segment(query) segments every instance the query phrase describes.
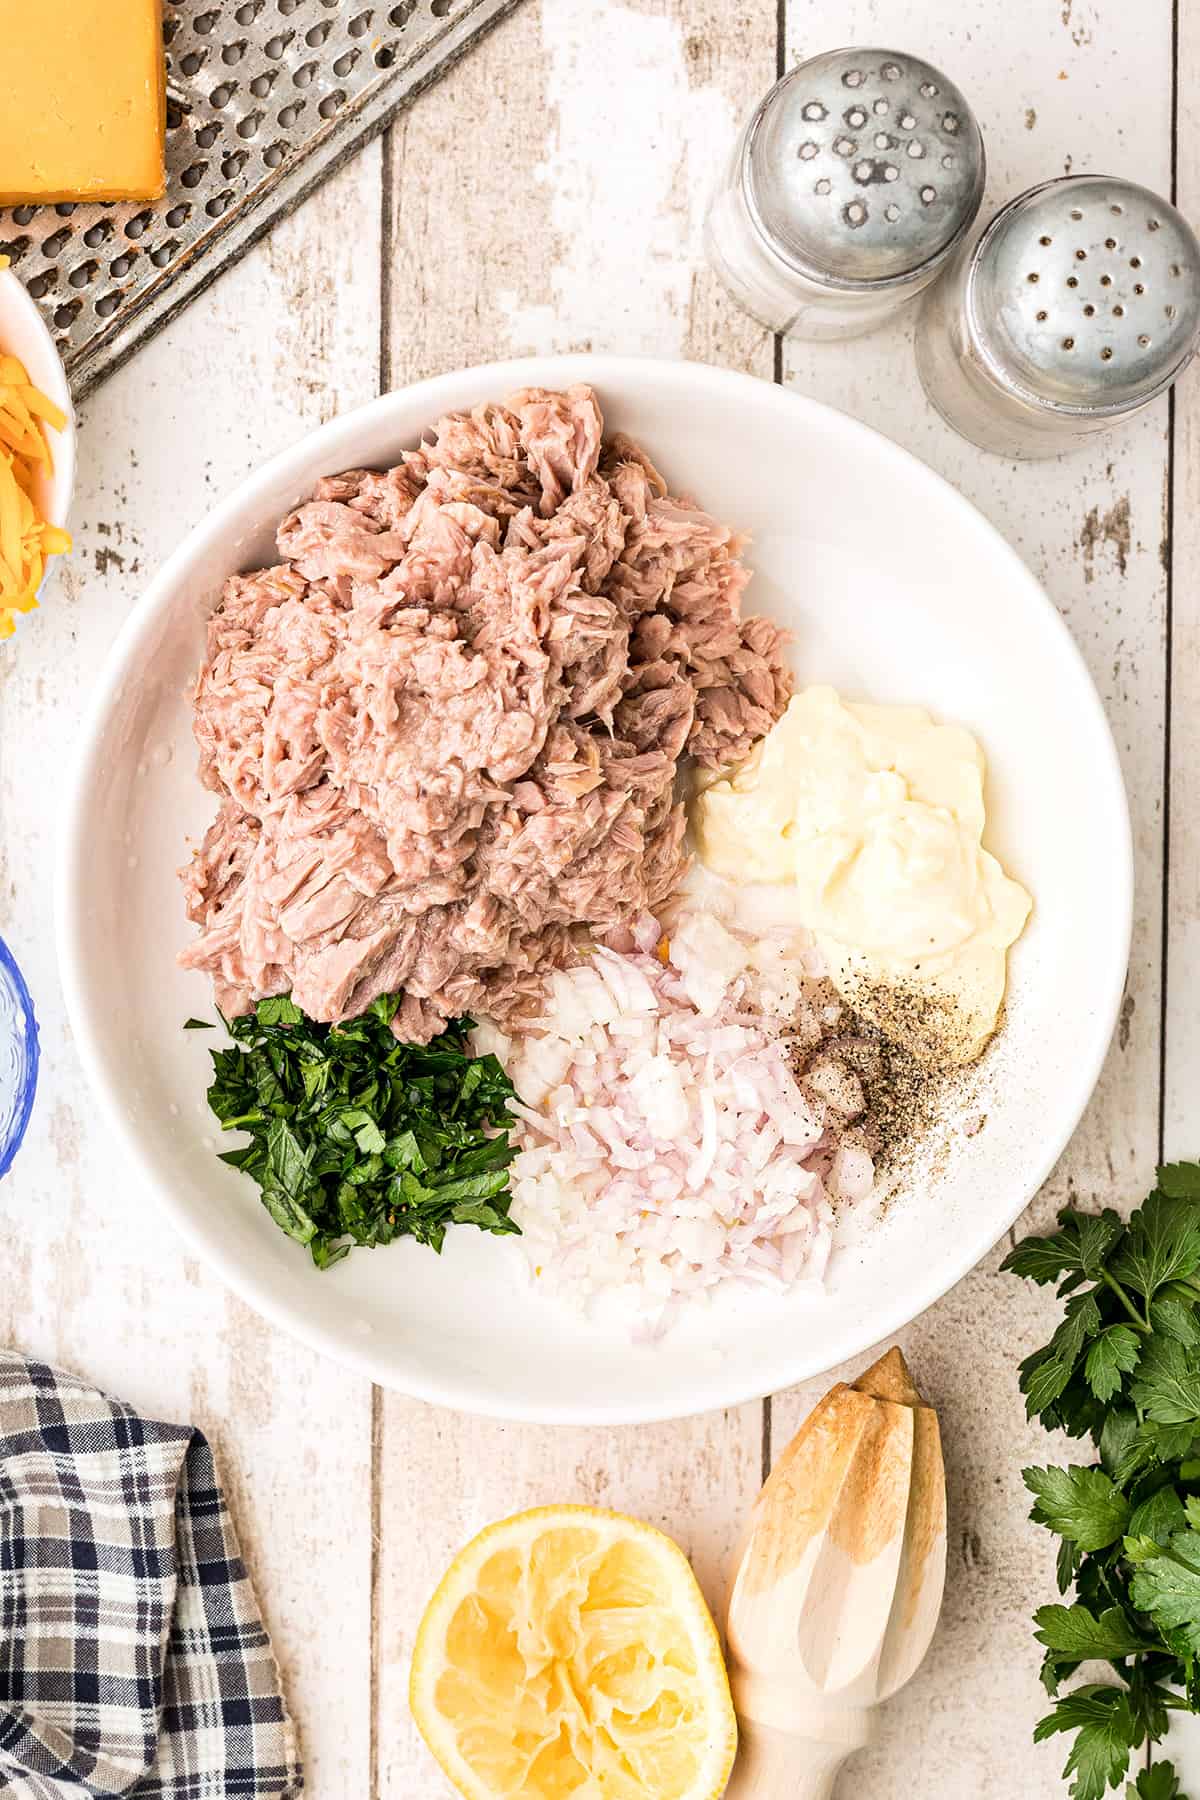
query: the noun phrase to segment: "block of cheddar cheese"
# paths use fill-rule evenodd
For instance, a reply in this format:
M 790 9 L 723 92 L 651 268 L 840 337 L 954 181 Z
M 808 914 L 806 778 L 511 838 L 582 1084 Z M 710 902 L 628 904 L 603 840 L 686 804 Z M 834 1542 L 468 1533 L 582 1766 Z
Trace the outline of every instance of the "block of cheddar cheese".
M 65 201 L 154 198 L 164 190 L 165 74 L 160 0 L 0 0 L 0 205 Z

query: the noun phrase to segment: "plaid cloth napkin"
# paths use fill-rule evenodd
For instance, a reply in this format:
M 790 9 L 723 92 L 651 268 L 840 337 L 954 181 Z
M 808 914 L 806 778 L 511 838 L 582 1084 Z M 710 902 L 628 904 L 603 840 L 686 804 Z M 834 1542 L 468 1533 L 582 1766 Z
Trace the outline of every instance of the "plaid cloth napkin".
M 29 1800 L 79 1800 L 80 1796 L 130 1796 L 130 1800 L 226 1800 L 299 1795 L 303 1784 L 295 1732 L 282 1698 L 278 1672 L 205 1439 L 190 1428 L 151 1422 L 58 1370 L 0 1350 L 0 1792 Z

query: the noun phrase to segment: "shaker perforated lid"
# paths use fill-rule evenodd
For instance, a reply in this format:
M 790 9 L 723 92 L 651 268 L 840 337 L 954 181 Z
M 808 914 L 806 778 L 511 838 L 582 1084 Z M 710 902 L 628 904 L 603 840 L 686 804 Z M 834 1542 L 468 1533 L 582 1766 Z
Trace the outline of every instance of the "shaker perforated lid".
M 1033 188 L 1007 205 L 988 226 L 972 257 L 966 285 L 967 322 L 972 338 L 994 377 L 1043 406 L 1073 413 L 1121 413 L 1140 405 L 1168 386 L 1195 352 L 1200 334 L 1200 242 L 1175 207 L 1134 183 L 1103 176 L 1071 176 Z
M 903 53 L 871 48 L 831 50 L 802 64 L 776 84 L 761 103 L 746 139 L 743 170 L 746 197 L 757 227 L 787 261 L 809 279 L 835 286 L 869 287 L 900 281 L 946 253 L 972 224 L 982 196 L 985 170 L 983 143 L 975 117 L 960 90 L 929 63 Z

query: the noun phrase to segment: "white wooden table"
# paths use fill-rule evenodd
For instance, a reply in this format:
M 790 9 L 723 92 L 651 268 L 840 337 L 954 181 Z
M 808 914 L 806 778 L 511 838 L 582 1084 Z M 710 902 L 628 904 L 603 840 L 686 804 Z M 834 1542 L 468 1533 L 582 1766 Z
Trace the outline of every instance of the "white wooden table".
M 251 467 L 326 417 L 411 378 L 520 351 L 589 348 L 685 355 L 744 368 L 848 408 L 947 473 L 1010 538 L 1062 607 L 1110 710 L 1132 803 L 1140 889 L 1132 964 L 1118 1037 L 1085 1124 L 1024 1223 L 1047 1220 L 1066 1196 L 1132 1200 L 1145 1192 L 1158 1154 L 1199 1151 L 1200 1016 L 1187 989 L 1200 939 L 1200 552 L 1200 376 L 1128 430 L 1063 463 L 1014 467 L 978 454 L 935 420 L 919 395 L 907 325 L 852 346 L 777 345 L 733 309 L 699 264 L 703 201 L 738 123 L 786 63 L 840 42 L 883 43 L 926 55 L 958 79 L 981 115 L 990 153 L 989 208 L 1036 180 L 1074 169 L 1128 174 L 1200 213 L 1200 16 L 1166 0 L 778 0 L 719 0 L 529 0 L 472 55 L 83 407 L 76 552 L 46 611 L 0 654 L 0 926 L 30 978 L 43 1027 L 44 1074 L 28 1143 L 0 1193 L 0 1339 L 77 1368 L 145 1408 L 198 1422 L 213 1437 L 303 1730 L 314 1800 L 439 1800 L 447 1791 L 406 1713 L 407 1658 L 423 1601 L 452 1551 L 481 1524 L 520 1507 L 553 1500 L 597 1501 L 646 1516 L 678 1536 L 715 1601 L 734 1534 L 764 1470 L 812 1401 L 809 1389 L 674 1426 L 582 1431 L 475 1422 L 379 1392 L 267 1328 L 182 1249 L 119 1158 L 83 1085 L 60 999 L 49 915 L 54 823 L 81 713 L 101 658 L 155 566 L 195 520 Z M 951 1545 L 945 1616 L 927 1666 L 842 1783 L 846 1800 L 1053 1800 L 1064 1745 L 1034 1749 L 1029 1732 L 1042 1704 L 1028 1614 L 1052 1595 L 1050 1540 L 1028 1524 L 1019 1468 L 1052 1448 L 1023 1418 L 1015 1364 L 1046 1332 L 1053 1302 L 996 1271 L 1004 1245 L 902 1337 L 920 1384 L 941 1408 L 950 1469 Z

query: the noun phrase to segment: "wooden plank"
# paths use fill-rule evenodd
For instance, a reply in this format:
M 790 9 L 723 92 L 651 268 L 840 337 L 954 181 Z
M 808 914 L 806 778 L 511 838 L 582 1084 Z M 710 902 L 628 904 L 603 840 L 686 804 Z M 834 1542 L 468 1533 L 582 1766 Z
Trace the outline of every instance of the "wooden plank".
M 72 1368 L 159 1416 L 196 1422 L 212 1438 L 302 1732 L 314 1796 L 359 1800 L 367 1791 L 369 1739 L 371 1388 L 264 1325 L 186 1252 L 117 1157 L 82 1081 L 59 996 L 48 910 L 54 833 L 82 704 L 109 643 L 157 563 L 216 498 L 263 458 L 335 411 L 372 396 L 377 381 L 379 156 L 377 148 L 344 172 L 89 400 L 81 423 L 75 553 L 44 608 L 0 657 L 0 926 L 30 979 L 42 1027 L 43 1075 L 29 1138 L 0 1194 L 6 1253 L 0 1296 L 0 1338 Z
M 1196 1018 L 1195 986 L 1200 960 L 1200 841 L 1195 824 L 1200 810 L 1200 524 L 1194 499 L 1200 487 L 1200 387 L 1193 369 L 1176 389 L 1173 485 L 1170 520 L 1171 616 L 1170 754 L 1169 774 L 1163 1089 L 1163 1156 L 1168 1159 L 1200 1157 L 1200 1124 L 1195 1099 L 1200 1079 L 1200 1021 Z M 1176 203 L 1195 227 L 1200 220 L 1200 104 L 1196 101 L 1200 76 L 1200 15 L 1183 6 L 1178 15 Z M 1168 1749 L 1187 1785 L 1200 1779 L 1200 1718 L 1173 1715 Z
M 569 0 L 528 3 L 395 128 L 392 171 L 391 380 L 396 384 L 436 369 L 535 350 L 633 350 L 704 357 L 771 374 L 771 340 L 730 307 L 698 265 L 703 208 L 721 149 L 774 72 L 775 22 L 764 7 L 741 6 L 732 17 L 721 0 L 646 0 L 581 8 Z M 448 1791 L 409 1721 L 406 1699 L 408 1661 L 420 1612 L 451 1555 L 482 1524 L 528 1506 L 554 1500 L 584 1500 L 645 1516 L 674 1534 L 689 1552 L 715 1603 L 740 1519 L 760 1481 L 762 1412 L 758 1405 L 671 1425 L 600 1431 L 505 1426 L 457 1417 L 385 1395 L 380 1466 L 380 1574 L 378 1604 L 379 1797 L 384 1800 L 429 1800 Z
M 944 473 L 1003 531 L 1046 585 L 1073 630 L 1108 708 L 1123 763 L 1133 812 L 1140 904 L 1124 1013 L 1100 1086 L 1075 1139 L 1019 1229 L 1044 1221 L 1071 1195 L 1129 1202 L 1144 1191 L 1156 1157 L 1161 953 L 1157 892 L 1161 881 L 1166 587 L 1163 534 L 1168 432 L 1165 404 L 1089 450 L 1055 462 L 1013 465 L 979 452 L 942 425 L 925 403 L 914 371 L 910 322 L 849 347 L 788 345 L 784 366 L 787 381 L 872 423 Z M 1056 1318 L 1052 1299 L 996 1272 L 1004 1246 L 900 1337 L 918 1379 L 942 1412 L 950 1495 L 950 1566 L 943 1622 L 929 1659 L 914 1683 L 886 1712 L 878 1745 L 853 1764 L 845 1780 L 866 1800 L 894 1800 L 918 1792 L 1057 1800 L 1063 1751 L 1056 1745 L 1035 1748 L 1028 1734 L 1044 1708 L 1028 1614 L 1055 1593 L 1049 1539 L 1027 1523 L 1021 1464 L 1052 1459 L 1063 1447 L 1025 1423 L 1016 1385 L 1016 1361 L 1046 1337 Z M 1052 7 L 1030 0 L 997 9 L 983 0 L 854 0 L 837 10 L 789 0 L 789 59 L 836 42 L 886 43 L 926 56 L 960 84 L 981 116 L 991 169 L 984 216 L 1025 187 L 1070 170 L 1111 169 L 1169 192 L 1172 31 L 1169 0 L 1130 10 L 1117 0 Z M 779 1451 L 825 1382 L 774 1399 L 773 1445 Z

